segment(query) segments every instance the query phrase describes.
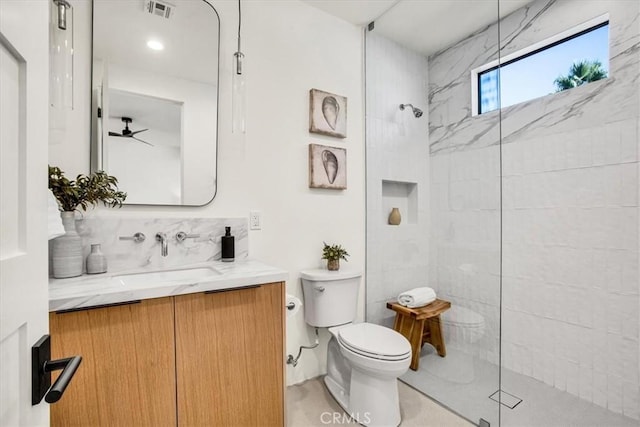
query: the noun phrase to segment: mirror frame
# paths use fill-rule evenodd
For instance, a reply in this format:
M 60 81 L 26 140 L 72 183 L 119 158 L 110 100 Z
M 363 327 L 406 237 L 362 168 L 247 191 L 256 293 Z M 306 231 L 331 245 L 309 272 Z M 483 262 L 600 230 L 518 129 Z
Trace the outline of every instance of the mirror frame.
M 91 173 L 102 170 L 102 153 L 103 147 L 102 134 L 98 136 L 97 129 L 98 120 L 104 118 L 98 116 L 98 109 L 102 107 L 102 100 L 98 100 L 94 95 L 94 44 L 95 2 L 100 0 L 91 0 L 91 27 L 90 34 L 91 38 L 90 49 L 90 96 L 91 100 L 90 105 L 90 133 L 89 137 L 90 149 L 90 169 Z M 218 22 L 217 35 L 217 53 L 218 57 L 217 64 L 216 95 L 216 113 L 215 148 L 215 169 L 213 193 L 208 201 L 201 204 L 164 204 L 136 203 L 124 202 L 123 205 L 134 206 L 184 207 L 202 207 L 211 204 L 217 195 L 218 189 L 218 166 L 220 125 L 220 44 L 221 22 L 219 14 L 214 6 L 207 0 L 200 0 L 211 8 Z M 121 190 L 126 192 L 126 188 Z

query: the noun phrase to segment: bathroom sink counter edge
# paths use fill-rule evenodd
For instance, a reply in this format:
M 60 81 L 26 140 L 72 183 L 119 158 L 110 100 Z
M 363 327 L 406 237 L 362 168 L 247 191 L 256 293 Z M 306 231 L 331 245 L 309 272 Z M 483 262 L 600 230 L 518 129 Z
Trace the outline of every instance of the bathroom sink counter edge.
M 268 265 L 256 260 L 246 259 L 229 263 L 217 261 L 182 266 L 164 270 L 145 271 L 141 270 L 95 275 L 84 275 L 79 277 L 67 279 L 49 279 L 49 311 L 51 312 L 127 302 L 132 301 L 210 291 L 220 291 L 267 283 L 287 281 L 288 272 L 279 268 Z M 207 268 L 212 270 L 212 275 L 198 279 L 184 279 L 168 280 L 155 283 L 151 281 L 146 283 L 140 279 L 141 285 L 133 286 L 128 286 L 122 282 L 121 278 L 134 275 L 142 277 L 146 274 L 156 274 L 160 271 L 173 272 L 178 271 Z

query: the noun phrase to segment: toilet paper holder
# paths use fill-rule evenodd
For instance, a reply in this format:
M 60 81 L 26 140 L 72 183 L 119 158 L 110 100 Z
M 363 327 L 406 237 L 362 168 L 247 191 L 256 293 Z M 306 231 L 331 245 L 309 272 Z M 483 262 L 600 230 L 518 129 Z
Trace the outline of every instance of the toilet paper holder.
M 285 302 L 284 306 L 286 307 L 286 317 L 288 318 L 296 315 L 303 305 L 299 298 L 293 295 L 287 293 L 286 295 Z

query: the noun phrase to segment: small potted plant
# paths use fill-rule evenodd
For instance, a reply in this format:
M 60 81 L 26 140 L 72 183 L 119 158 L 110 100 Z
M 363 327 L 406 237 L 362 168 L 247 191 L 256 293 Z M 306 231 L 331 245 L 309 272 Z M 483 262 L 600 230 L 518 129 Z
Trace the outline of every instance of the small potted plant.
M 82 274 L 82 241 L 75 228 L 75 210 L 81 208 L 86 211 L 88 206 L 94 206 L 101 202 L 106 206 L 113 207 L 121 207 L 123 202 L 126 198 L 126 193 L 118 190 L 116 178 L 107 174 L 103 171 L 97 171 L 88 176 L 78 175 L 74 181 L 66 178 L 60 168 L 49 166 L 49 177 L 48 186 L 58 202 L 61 212 L 62 223 L 65 229 L 65 235 L 53 239 L 52 252 L 53 274 L 55 278 L 75 277 Z
M 340 245 L 328 245 L 324 242 L 322 258 L 327 260 L 327 266 L 328 270 L 335 271 L 339 270 L 340 266 L 339 262 L 341 258 L 342 259 L 348 262 L 347 258 L 349 255 L 347 251 Z

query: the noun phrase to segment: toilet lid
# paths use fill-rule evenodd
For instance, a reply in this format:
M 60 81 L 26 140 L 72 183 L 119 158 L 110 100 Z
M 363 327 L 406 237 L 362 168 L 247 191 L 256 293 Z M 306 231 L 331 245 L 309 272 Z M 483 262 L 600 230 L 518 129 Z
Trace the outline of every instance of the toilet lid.
M 304 270 L 300 271 L 300 277 L 303 279 L 315 281 L 329 281 L 344 280 L 359 277 L 363 274 L 360 270 L 352 270 L 345 268 L 342 269 L 334 271 L 332 271 L 325 269 L 312 269 Z
M 407 339 L 399 333 L 391 329 L 374 324 L 366 323 L 359 323 L 340 329 L 338 335 L 340 342 L 349 349 L 366 356 L 382 359 L 396 360 L 406 358 L 411 352 L 411 348 Z

